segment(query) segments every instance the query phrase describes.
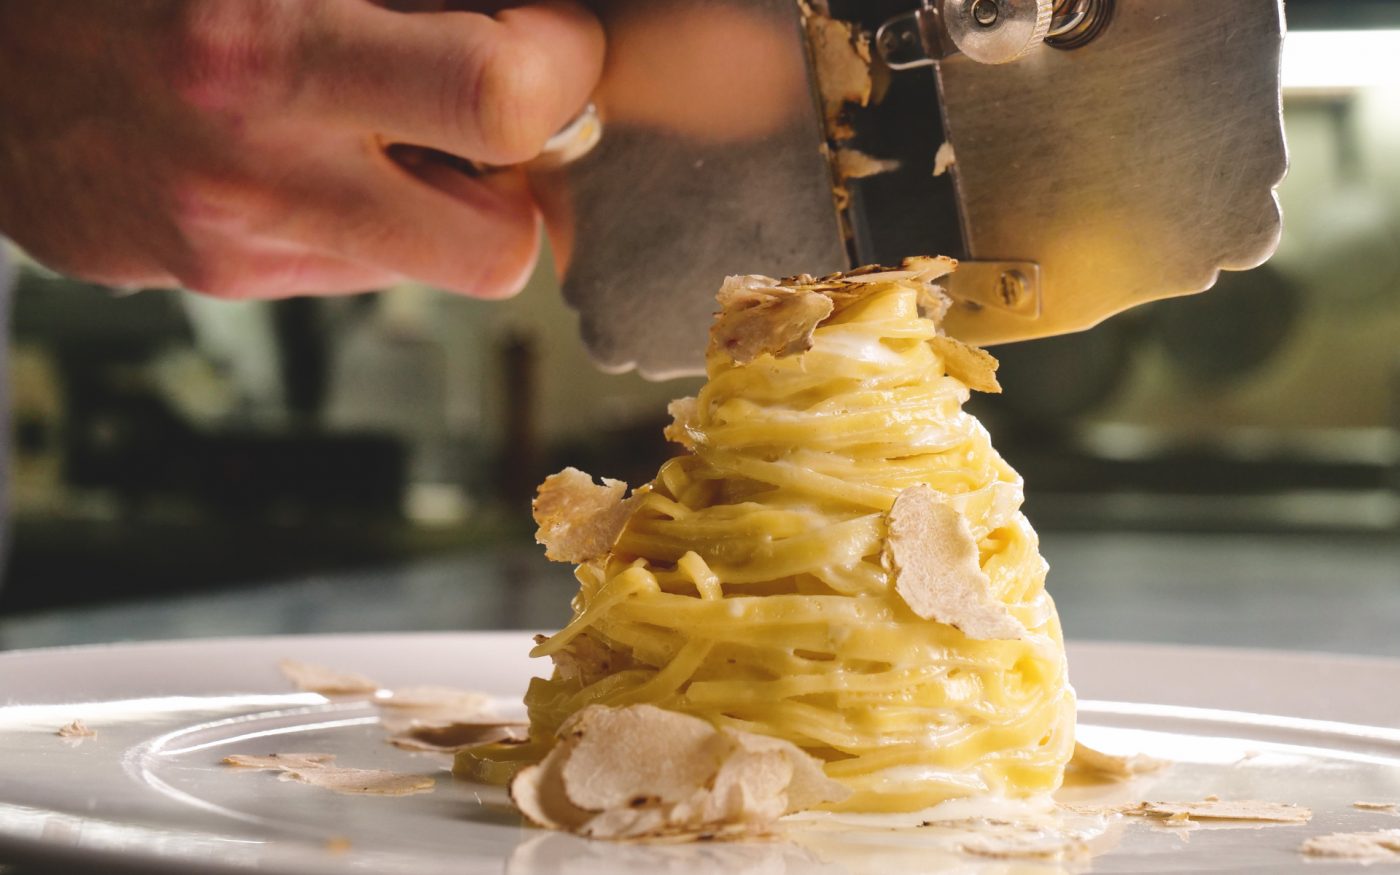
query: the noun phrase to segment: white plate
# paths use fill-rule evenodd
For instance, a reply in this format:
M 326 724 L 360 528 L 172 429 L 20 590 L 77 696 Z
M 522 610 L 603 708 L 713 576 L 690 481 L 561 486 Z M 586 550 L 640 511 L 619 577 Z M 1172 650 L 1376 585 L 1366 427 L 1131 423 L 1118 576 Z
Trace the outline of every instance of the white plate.
M 998 873 L 1074 871 L 1122 872 L 1318 870 L 1295 850 L 1312 834 L 1400 827 L 1400 816 L 1354 809 L 1354 800 L 1400 801 L 1400 662 L 1318 655 L 1106 644 L 1071 646 L 1072 675 L 1081 698 L 1081 738 L 1103 749 L 1168 757 L 1177 764 L 1151 780 L 1070 791 L 1079 796 L 1196 800 L 1208 794 L 1302 804 L 1316 811 L 1308 826 L 1192 830 L 1189 834 L 1132 822 L 1116 828 L 1112 847 L 1089 863 L 1051 864 L 980 860 L 919 846 L 919 830 L 884 833 L 862 841 L 828 840 L 814 846 L 780 842 L 639 846 L 591 842 L 523 827 L 499 791 L 452 780 L 446 756 L 407 753 L 386 745 L 372 706 L 290 692 L 275 663 L 289 657 L 367 674 L 387 687 L 440 684 L 489 692 L 515 711 L 526 680 L 540 668 L 525 657 L 530 642 L 524 633 L 294 637 L 124 645 L 0 653 L 0 860 L 118 871 L 387 872 L 530 875 L 534 873 L 723 873 Z M 399 798 L 351 797 L 277 779 L 269 773 L 237 774 L 219 764 L 228 753 L 335 752 L 339 764 L 436 774 L 435 793 Z M 99 734 L 80 743 L 55 736 L 56 728 L 79 718 Z

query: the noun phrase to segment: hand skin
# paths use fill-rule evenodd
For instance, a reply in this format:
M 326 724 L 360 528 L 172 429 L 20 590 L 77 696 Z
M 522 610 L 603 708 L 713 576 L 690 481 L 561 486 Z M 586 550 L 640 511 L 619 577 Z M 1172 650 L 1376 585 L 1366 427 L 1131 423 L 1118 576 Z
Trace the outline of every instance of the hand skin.
M 418 145 L 493 166 L 525 162 L 586 103 L 602 69 L 603 33 L 595 18 L 573 0 L 541 0 L 521 5 L 474 1 L 471 12 L 447 8 L 441 0 L 0 0 L 0 231 L 56 270 L 96 282 L 125 287 L 179 286 L 230 299 L 366 291 L 409 278 L 482 299 L 509 296 L 522 287 L 537 257 L 541 236 L 538 212 L 522 170 L 512 168 L 473 178 L 433 160 L 394 161 L 385 149 L 392 144 Z

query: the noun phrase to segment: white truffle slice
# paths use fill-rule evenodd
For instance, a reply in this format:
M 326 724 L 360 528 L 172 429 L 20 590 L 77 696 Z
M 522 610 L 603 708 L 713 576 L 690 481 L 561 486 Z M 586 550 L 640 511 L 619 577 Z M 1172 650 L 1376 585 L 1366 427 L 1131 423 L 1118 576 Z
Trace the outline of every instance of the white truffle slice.
M 987 640 L 1021 639 L 1027 634 L 1024 627 L 992 593 L 990 580 L 979 564 L 979 551 L 966 519 L 940 498 L 934 489 L 922 484 L 901 491 L 887 516 L 887 564 L 893 576 L 896 591 L 918 616 L 954 626 L 969 638 Z

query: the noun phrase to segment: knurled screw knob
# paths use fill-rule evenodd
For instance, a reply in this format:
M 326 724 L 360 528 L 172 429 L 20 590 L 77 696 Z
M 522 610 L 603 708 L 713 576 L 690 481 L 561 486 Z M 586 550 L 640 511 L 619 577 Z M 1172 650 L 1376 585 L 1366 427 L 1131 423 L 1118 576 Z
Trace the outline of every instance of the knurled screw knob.
M 1043 42 L 1050 28 L 1054 10 L 1054 0 L 940 0 L 941 17 L 948 35 L 961 53 L 980 63 L 999 64 L 1016 60 Z

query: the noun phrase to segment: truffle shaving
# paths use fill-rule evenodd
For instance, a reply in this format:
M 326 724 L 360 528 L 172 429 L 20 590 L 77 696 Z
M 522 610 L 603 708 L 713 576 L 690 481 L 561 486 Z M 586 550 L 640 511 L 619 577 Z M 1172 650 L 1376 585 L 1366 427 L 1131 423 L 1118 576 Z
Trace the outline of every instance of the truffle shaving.
M 504 742 L 519 742 L 527 739 L 527 724 L 495 721 L 481 721 L 412 726 L 389 736 L 388 741 L 395 746 L 405 750 L 435 753 L 455 753 L 475 746 Z
M 526 767 L 516 774 L 509 784 L 509 796 L 524 816 L 536 825 L 551 829 L 580 832 L 595 814 L 573 804 L 570 800 L 563 781 L 563 768 L 577 740 L 565 738 L 539 763 Z
M 606 839 L 697 839 L 760 834 L 784 814 L 849 796 L 849 790 L 825 776 L 818 761 L 785 740 L 717 728 L 699 718 L 644 705 L 611 708 L 593 705 L 579 712 L 559 729 L 557 745 L 539 764 L 521 770 L 510 783 L 511 798 L 527 819 L 540 826 Z
M 583 809 L 599 810 L 636 805 L 637 799 L 673 804 L 687 797 L 718 770 L 723 752 L 720 734 L 707 722 L 690 716 L 649 706 L 638 706 L 627 708 L 590 708 L 582 710 L 560 730 L 576 740 L 561 773 L 571 802 Z
M 323 766 L 304 770 L 283 770 L 282 775 L 283 780 L 292 780 L 335 792 L 352 795 L 403 796 L 432 792 L 437 784 L 431 775 L 406 774 L 385 770 L 330 767 Z
M 372 694 L 380 688 L 378 683 L 362 675 L 334 670 L 324 666 L 288 659 L 279 662 L 279 669 L 298 689 L 327 696 Z
M 764 354 L 782 357 L 806 351 L 812 344 L 812 335 L 818 324 L 832 314 L 835 305 L 825 295 L 803 294 L 796 290 L 779 285 L 769 278 L 756 276 L 733 276 L 726 279 L 718 295 L 721 311 L 711 329 L 710 350 L 727 354 L 735 363 L 746 364 Z
M 334 754 L 294 753 L 262 756 L 234 755 L 223 758 L 224 764 L 248 771 L 278 771 L 284 780 L 292 780 L 341 793 L 359 795 L 403 796 L 432 791 L 437 783 L 432 776 L 405 774 L 386 770 L 333 767 Z
M 679 445 L 689 451 L 695 451 L 697 444 L 698 400 L 694 397 L 688 396 L 673 400 L 668 404 L 667 411 L 672 418 L 672 422 L 664 430 L 663 434 L 666 439 Z
M 721 309 L 710 331 L 709 355 L 725 354 L 737 364 L 746 364 L 767 353 L 779 358 L 801 353 L 811 348 L 815 331 L 822 322 L 893 283 L 907 283 L 918 287 L 920 315 L 936 322 L 944 317 L 951 302 L 933 282 L 954 270 L 958 263 L 952 258 L 919 256 L 906 259 L 898 269 L 875 266 L 819 277 L 800 275 L 778 279 L 755 275 L 727 277 L 717 297 Z M 949 338 L 936 338 L 935 346 L 950 373 L 982 391 L 1001 391 L 994 378 L 995 362 L 989 354 Z M 668 409 L 674 419 L 665 436 L 689 448 L 694 448 L 696 412 L 693 399 L 680 399 Z
M 1232 820 L 1286 823 L 1307 823 L 1313 814 L 1309 809 L 1292 804 L 1250 800 L 1230 800 L 1208 799 L 1196 802 L 1144 802 L 1135 809 L 1125 812 L 1166 820 Z
M 979 552 L 966 518 L 939 498 L 937 491 L 922 483 L 900 492 L 887 516 L 886 564 L 893 576 L 896 591 L 918 616 L 954 626 L 969 638 L 985 640 L 1023 639 L 1027 630 L 992 593 L 990 580 L 979 564 Z
M 421 741 L 420 732 L 456 726 L 506 726 L 512 722 L 499 719 L 494 712 L 491 698 L 485 694 L 446 687 L 420 686 L 381 692 L 374 701 L 379 708 L 379 724 L 390 736 L 389 741 L 401 747 L 414 748 L 416 737 Z
M 609 674 L 625 669 L 633 663 L 628 655 L 611 649 L 592 635 L 586 632 L 575 637 L 559 650 L 552 653 L 550 657 L 560 678 L 577 682 L 583 686 L 587 686 Z M 535 639 L 536 644 L 542 644 L 548 637 L 541 635 Z
M 985 350 L 966 344 L 949 336 L 939 336 L 932 339 L 930 343 L 943 361 L 945 372 L 971 389 L 987 393 L 998 393 L 1002 391 L 995 375 L 998 365 L 996 359 Z
M 76 719 L 56 730 L 56 735 L 63 738 L 75 738 L 77 739 L 95 737 L 97 735 L 96 731 L 88 727 L 80 719 Z
M 973 833 L 959 842 L 959 849 L 970 855 L 992 859 L 1056 860 L 1088 855 L 1089 847 L 1087 841 L 1071 836 L 1057 836 L 1046 830 L 1050 834 L 1009 835 L 999 834 L 995 832 Z
M 850 24 L 833 18 L 803 3 L 804 21 L 820 94 L 822 99 L 828 137 L 834 141 L 849 139 L 855 132 L 845 117 L 847 105 L 866 106 L 870 100 L 873 88 L 870 47 L 867 38 Z
M 537 542 L 545 546 L 547 558 L 555 561 L 580 564 L 602 557 L 610 551 L 635 508 L 639 494 L 624 499 L 627 487 L 620 481 L 605 479 L 602 485 L 595 484 L 588 474 L 571 467 L 547 478 L 541 485 L 532 506 L 534 518 L 539 527 L 536 533 Z
M 1108 754 L 1089 747 L 1080 742 L 1076 742 L 1071 762 L 1071 766 L 1080 770 L 1122 780 L 1126 780 L 1145 774 L 1159 771 L 1170 765 L 1169 761 L 1155 758 L 1142 754 L 1123 756 Z
M 842 148 L 835 151 L 835 164 L 838 176 L 842 179 L 855 179 L 868 177 L 896 170 L 900 165 L 899 161 L 890 159 L 879 159 L 858 150 L 850 148 Z
M 956 162 L 954 148 L 950 142 L 944 141 L 937 150 L 934 157 L 934 166 L 932 176 L 937 177 L 944 175 Z
M 222 762 L 226 765 L 251 770 L 261 770 L 284 771 L 319 767 L 334 761 L 335 756 L 331 754 L 307 753 L 287 753 L 262 756 L 237 754 L 225 757 Z
M 1372 862 L 1386 860 L 1400 860 L 1400 828 L 1368 832 L 1336 833 L 1310 838 L 1303 843 L 1300 850 L 1303 854 L 1311 856 Z

